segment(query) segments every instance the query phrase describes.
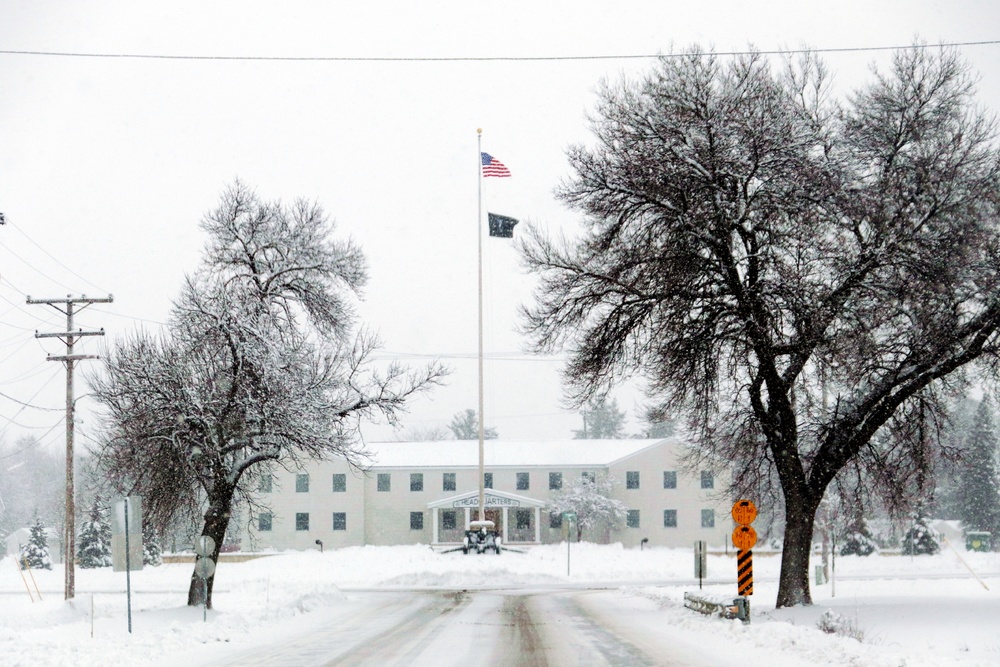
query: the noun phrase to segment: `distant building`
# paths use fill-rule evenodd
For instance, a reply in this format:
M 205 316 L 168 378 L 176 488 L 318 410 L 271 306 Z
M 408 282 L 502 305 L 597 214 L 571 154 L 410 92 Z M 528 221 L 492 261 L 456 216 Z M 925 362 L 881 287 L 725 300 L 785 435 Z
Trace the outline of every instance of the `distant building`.
M 316 548 L 316 539 L 328 548 L 362 545 L 428 544 L 445 546 L 459 543 L 478 506 L 478 441 L 436 441 L 379 443 L 368 445 L 373 460 L 367 472 L 356 471 L 341 459 L 313 463 L 297 471 L 279 472 L 264 480 L 258 496 L 260 506 L 240 538 L 243 550 Z M 584 541 L 619 542 L 631 548 L 647 538 L 649 545 L 688 546 L 699 539 L 719 548 L 726 544 L 733 526 L 729 513 L 731 501 L 721 497 L 729 479 L 718 479 L 710 469 L 686 474 L 679 464 L 684 445 L 678 438 L 654 440 L 579 440 L 540 442 L 491 440 L 485 442 L 486 514 L 502 533 L 506 544 L 544 544 L 562 542 L 561 516 L 547 510 L 551 498 L 571 476 L 607 474 L 617 481 L 614 494 L 629 510 L 627 525 L 584 532 Z

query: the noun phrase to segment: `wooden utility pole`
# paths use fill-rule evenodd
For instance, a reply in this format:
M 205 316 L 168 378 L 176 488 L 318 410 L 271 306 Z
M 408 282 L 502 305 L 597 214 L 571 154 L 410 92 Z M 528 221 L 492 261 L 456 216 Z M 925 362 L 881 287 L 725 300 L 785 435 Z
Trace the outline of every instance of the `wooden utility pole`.
M 87 359 L 99 359 L 97 355 L 74 355 L 74 344 L 77 338 L 85 336 L 104 336 L 104 330 L 96 331 L 73 331 L 74 306 L 81 303 L 80 310 L 93 303 L 111 303 L 114 298 L 110 295 L 105 298 L 88 298 L 84 295 L 77 299 L 69 295 L 63 299 L 34 299 L 27 297 L 27 304 L 47 304 L 66 315 L 67 320 L 66 331 L 62 333 L 35 333 L 36 338 L 56 337 L 62 339 L 68 351 L 65 355 L 49 355 L 46 360 L 66 362 L 66 488 L 64 533 L 65 599 L 69 600 L 75 597 L 75 512 L 74 457 L 74 362 Z

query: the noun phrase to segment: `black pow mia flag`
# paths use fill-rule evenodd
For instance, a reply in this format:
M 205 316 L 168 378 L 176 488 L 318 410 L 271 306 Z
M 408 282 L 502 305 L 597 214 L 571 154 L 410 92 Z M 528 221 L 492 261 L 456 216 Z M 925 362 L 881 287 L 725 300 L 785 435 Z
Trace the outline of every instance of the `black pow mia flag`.
M 509 238 L 513 238 L 513 228 L 519 221 L 510 217 L 492 213 L 488 213 L 489 235 L 492 237 Z

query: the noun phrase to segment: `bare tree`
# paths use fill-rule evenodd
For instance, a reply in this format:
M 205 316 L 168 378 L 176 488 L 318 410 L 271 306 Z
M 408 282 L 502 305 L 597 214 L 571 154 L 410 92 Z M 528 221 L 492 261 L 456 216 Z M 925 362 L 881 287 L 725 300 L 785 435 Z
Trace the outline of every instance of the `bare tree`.
M 603 528 L 619 528 L 626 520 L 628 509 L 623 502 L 612 497 L 617 480 L 606 474 L 585 474 L 567 479 L 562 489 L 550 499 L 550 511 L 561 514 L 569 512 L 576 514 L 577 541 L 581 541 L 584 530 L 597 530 Z
M 368 332 L 352 333 L 354 322 L 349 298 L 364 286 L 367 271 L 361 251 L 352 243 L 331 240 L 332 225 L 318 205 L 300 201 L 291 206 L 261 200 L 239 181 L 223 194 L 220 205 L 201 223 L 209 238 L 201 269 L 187 278 L 164 334 L 157 336 L 139 332 L 115 343 L 104 356 L 103 373 L 89 377 L 95 398 L 106 410 L 106 429 L 97 453 L 102 468 L 121 492 L 142 494 L 154 527 L 162 528 L 181 515 L 203 518 L 203 534 L 214 538 L 216 562 L 236 503 L 250 503 L 261 476 L 275 465 L 290 467 L 309 459 L 340 456 L 359 468 L 367 462 L 358 432 L 360 420 L 384 417 L 393 423 L 409 397 L 436 384 L 445 372 L 435 363 L 415 373 L 394 364 L 381 373 L 369 367 L 368 357 L 378 342 Z M 193 573 L 187 604 L 200 604 L 202 587 Z M 207 580 L 209 607 L 214 579 Z
M 452 439 L 451 433 L 449 433 L 448 429 L 440 425 L 422 427 L 418 426 L 409 428 L 402 432 L 397 433 L 395 436 L 396 441 L 403 442 L 435 442 L 448 440 Z
M 830 99 L 824 66 L 815 57 L 787 60 L 776 70 L 758 53 L 724 60 L 697 50 L 661 59 L 654 71 L 638 81 L 604 86 L 592 124 L 596 142 L 568 151 L 575 176 L 562 187 L 559 196 L 586 216 L 579 240 L 551 239 L 534 228 L 519 241 L 526 267 L 542 276 L 534 305 L 524 310 L 526 326 L 540 352 L 567 347 L 573 352 L 565 371 L 571 398 L 582 403 L 628 375 L 644 375 L 658 404 L 685 415 L 703 454 L 733 463 L 734 490 L 771 505 L 771 494 L 782 496 L 786 523 L 777 606 L 811 603 L 808 563 L 817 508 L 838 473 L 861 468 L 891 500 L 906 501 L 901 491 L 921 492 L 938 408 L 967 382 L 972 361 L 995 377 L 1000 316 L 1000 238 L 998 231 L 998 155 L 993 121 L 975 106 L 971 74 L 953 50 L 915 47 L 896 53 L 890 72 L 879 73 L 840 105 Z

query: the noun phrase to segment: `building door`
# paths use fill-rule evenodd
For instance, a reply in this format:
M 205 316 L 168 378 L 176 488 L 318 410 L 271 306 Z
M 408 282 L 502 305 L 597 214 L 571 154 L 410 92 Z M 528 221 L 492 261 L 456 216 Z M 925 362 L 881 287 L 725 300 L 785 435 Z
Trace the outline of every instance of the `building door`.
M 485 512 L 485 519 L 494 522 L 494 529 L 501 535 L 503 534 L 502 517 L 502 510 L 499 508 L 490 508 L 488 507 Z

